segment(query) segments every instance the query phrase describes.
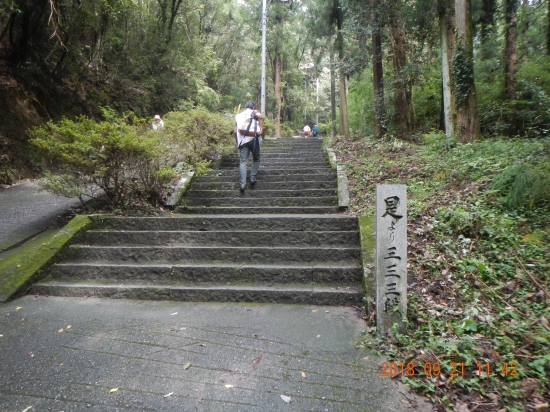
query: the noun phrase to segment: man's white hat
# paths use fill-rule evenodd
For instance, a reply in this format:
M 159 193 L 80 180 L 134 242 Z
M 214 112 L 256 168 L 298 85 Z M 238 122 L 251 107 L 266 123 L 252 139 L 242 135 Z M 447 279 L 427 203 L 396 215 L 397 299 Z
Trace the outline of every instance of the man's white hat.
M 161 119 L 160 115 L 155 115 L 154 119 L 156 120 L 160 120 Z

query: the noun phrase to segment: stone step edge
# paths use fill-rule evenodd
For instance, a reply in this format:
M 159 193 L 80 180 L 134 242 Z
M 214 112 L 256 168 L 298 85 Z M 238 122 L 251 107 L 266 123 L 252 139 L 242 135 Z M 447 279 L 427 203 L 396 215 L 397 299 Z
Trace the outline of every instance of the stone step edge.
M 59 282 L 52 282 L 32 285 L 31 293 L 39 295 L 60 296 L 92 296 L 110 298 L 130 298 L 142 300 L 167 300 L 197 302 L 215 301 L 220 302 L 246 302 L 296 304 L 310 304 L 339 306 L 352 305 L 360 305 L 363 297 L 363 292 L 360 287 L 347 287 L 343 288 L 331 287 L 264 287 L 228 286 L 176 286 L 154 285 L 98 285 L 84 283 L 74 284 Z
M 117 245 L 113 246 L 102 246 L 73 244 L 69 246 L 70 248 L 81 249 L 106 249 L 110 250 L 115 249 L 138 249 L 142 250 L 155 249 L 196 249 L 213 250 L 218 249 L 243 250 L 243 246 L 205 246 L 183 245 L 175 245 L 163 246 L 159 245 L 145 246 L 135 245 L 129 246 L 121 246 Z M 360 246 L 352 247 L 335 247 L 331 245 L 322 247 L 306 246 L 300 245 L 302 246 L 290 247 L 256 246 L 246 246 L 247 250 L 252 252 L 256 251 L 273 250 L 289 251 L 296 250 L 332 250 L 341 251 L 360 250 Z
M 108 234 L 127 233 L 131 234 L 138 233 L 144 234 L 159 233 L 173 234 L 174 233 L 187 233 L 191 234 L 204 233 L 231 233 L 233 234 L 250 233 L 250 229 L 240 230 L 238 229 L 224 230 L 152 230 L 148 229 L 144 230 L 134 230 L 112 229 L 95 229 L 93 230 L 88 230 L 87 233 L 104 233 Z M 357 230 L 318 230 L 314 231 L 294 230 L 277 230 L 272 229 L 268 230 L 255 230 L 253 234 L 271 234 L 275 233 L 280 234 L 294 234 L 298 233 L 300 234 L 304 233 L 313 234 L 334 234 L 357 233 Z
M 221 264 L 217 263 L 179 264 L 126 264 L 104 263 L 96 263 L 93 261 L 88 261 L 84 263 L 72 262 L 60 263 L 51 266 L 54 267 L 88 267 L 117 268 L 121 267 L 138 268 L 213 268 L 228 268 L 251 269 L 279 269 L 283 270 L 302 269 L 333 269 L 348 270 L 361 269 L 361 264 L 328 264 L 325 262 L 317 265 L 311 264 L 298 265 L 294 264 L 280 264 L 260 265 L 233 263 Z
M 104 219 L 117 220 L 158 220 L 163 219 L 167 220 L 188 219 L 198 220 L 203 219 L 237 219 L 239 220 L 244 218 L 242 214 L 221 214 L 213 216 L 208 214 L 204 215 L 196 214 L 191 215 L 174 213 L 173 215 L 169 216 L 143 216 L 145 217 L 127 216 L 99 215 L 95 215 L 90 218 L 102 220 Z M 245 217 L 248 219 L 286 219 L 290 220 L 301 219 L 320 219 L 353 220 L 357 220 L 356 216 L 347 215 L 335 213 L 331 214 L 289 214 L 281 213 L 279 214 L 257 214 Z
M 98 284 L 91 282 L 68 282 L 48 281 L 46 282 L 36 283 L 35 286 L 42 286 L 47 285 L 59 287 L 95 287 L 136 288 L 155 288 L 201 290 L 236 290 L 257 291 L 261 290 L 268 291 L 273 290 L 282 291 L 323 292 L 354 294 L 361 290 L 361 286 L 359 284 L 355 286 L 327 286 L 323 287 L 315 286 L 300 287 L 270 286 L 240 286 L 238 285 L 208 286 L 188 285 L 190 286 L 154 284 L 134 284 L 112 285 Z
M 247 219 L 253 216 L 266 215 L 265 212 L 274 211 L 273 215 L 282 214 L 281 210 L 287 211 L 287 213 L 291 213 L 292 209 L 301 211 L 295 215 L 305 215 L 304 211 L 312 210 L 316 211 L 311 213 L 312 216 L 320 214 L 319 210 L 326 211 L 327 216 L 335 215 L 338 210 L 343 210 L 338 208 L 336 205 L 332 206 L 254 206 L 184 206 L 179 205 L 174 209 L 180 214 L 192 215 L 198 212 L 203 212 L 202 216 L 218 216 L 232 214 L 231 212 L 240 210 L 239 214 L 240 218 L 244 218 L 245 215 Z M 218 211 L 223 211 L 223 213 L 214 213 Z M 255 212 L 256 209 L 262 212 Z

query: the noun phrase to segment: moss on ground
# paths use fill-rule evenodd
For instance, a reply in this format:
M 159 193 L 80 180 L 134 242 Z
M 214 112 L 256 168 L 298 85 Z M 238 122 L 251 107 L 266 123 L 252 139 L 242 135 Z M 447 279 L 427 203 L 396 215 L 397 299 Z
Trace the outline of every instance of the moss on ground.
M 363 285 L 364 295 L 366 299 L 365 306 L 367 313 L 370 313 L 375 307 L 370 304 L 374 304 L 376 292 L 375 285 L 375 270 L 374 272 L 376 239 L 373 235 L 375 228 L 374 216 L 370 215 L 359 215 L 358 218 L 360 234 L 361 250 L 361 255 L 363 270 L 362 287 Z
M 25 288 L 41 278 L 43 270 L 72 238 L 81 231 L 89 227 L 92 223 L 90 216 L 76 216 L 63 228 L 57 231 L 46 232 L 34 238 L 20 247 L 15 249 L 4 256 L 0 262 L 0 302 L 4 302 L 14 297 L 23 292 Z

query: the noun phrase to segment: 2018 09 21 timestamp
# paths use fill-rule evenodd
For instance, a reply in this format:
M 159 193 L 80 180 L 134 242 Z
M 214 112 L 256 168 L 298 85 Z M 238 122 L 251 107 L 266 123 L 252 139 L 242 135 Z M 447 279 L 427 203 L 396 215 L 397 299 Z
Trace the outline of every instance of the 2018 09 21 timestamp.
M 425 362 L 419 365 L 412 362 L 405 363 L 391 362 L 381 362 L 382 369 L 381 376 L 394 377 L 399 375 L 404 376 L 411 377 L 416 375 L 419 376 L 436 377 L 444 373 L 448 376 L 453 377 L 463 377 L 470 374 L 474 374 L 478 376 L 485 377 L 497 374 L 505 376 L 518 376 L 518 365 L 516 362 L 490 363 L 479 363 L 467 366 L 464 363 L 450 362 L 444 371 L 440 362 Z

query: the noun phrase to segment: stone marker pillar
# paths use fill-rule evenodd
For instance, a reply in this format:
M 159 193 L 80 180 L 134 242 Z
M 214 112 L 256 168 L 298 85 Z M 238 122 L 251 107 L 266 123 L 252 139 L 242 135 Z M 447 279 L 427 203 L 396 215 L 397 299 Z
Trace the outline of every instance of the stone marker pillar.
M 406 316 L 407 304 L 407 220 L 406 197 L 406 185 L 377 185 L 376 190 L 376 312 L 377 330 L 379 334 L 384 334 L 392 333 L 392 324 L 398 323 L 398 331 L 404 332 L 405 326 L 401 317 Z

